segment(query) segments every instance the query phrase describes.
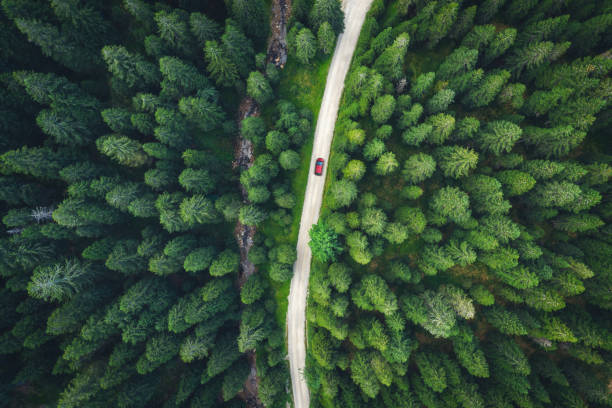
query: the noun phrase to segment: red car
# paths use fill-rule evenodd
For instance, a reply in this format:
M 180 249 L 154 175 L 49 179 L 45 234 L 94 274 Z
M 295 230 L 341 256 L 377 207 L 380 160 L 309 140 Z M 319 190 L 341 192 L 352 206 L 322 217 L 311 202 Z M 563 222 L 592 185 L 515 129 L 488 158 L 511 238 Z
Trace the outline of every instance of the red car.
M 324 159 L 320 158 L 319 157 L 316 161 L 314 174 L 319 176 L 322 175 L 323 171 Z

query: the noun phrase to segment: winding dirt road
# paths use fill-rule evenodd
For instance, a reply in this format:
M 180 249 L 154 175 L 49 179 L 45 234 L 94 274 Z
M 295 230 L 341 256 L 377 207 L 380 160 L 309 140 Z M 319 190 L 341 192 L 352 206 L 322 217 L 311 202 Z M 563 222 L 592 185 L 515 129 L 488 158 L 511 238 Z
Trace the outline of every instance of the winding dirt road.
M 297 246 L 297 259 L 294 265 L 294 274 L 291 282 L 287 315 L 288 348 L 293 396 L 294 408 L 307 408 L 309 404 L 309 392 L 302 373 L 305 366 L 306 347 L 305 340 L 305 311 L 312 253 L 308 244 L 310 227 L 318 221 L 323 195 L 326 172 L 334 129 L 345 80 L 366 14 L 373 0 L 343 0 L 343 7 L 345 15 L 345 30 L 339 37 L 329 70 L 315 132 L 310 166 L 311 170 L 306 188 Z M 315 160 L 320 157 L 326 160 L 323 176 L 315 176 L 313 172 Z

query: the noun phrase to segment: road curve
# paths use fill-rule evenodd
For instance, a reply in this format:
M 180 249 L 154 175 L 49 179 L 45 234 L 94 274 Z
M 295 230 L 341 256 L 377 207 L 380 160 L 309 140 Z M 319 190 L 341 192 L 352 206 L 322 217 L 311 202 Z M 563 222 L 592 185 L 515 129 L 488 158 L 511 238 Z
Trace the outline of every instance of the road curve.
M 290 288 L 287 316 L 288 349 L 293 396 L 294 408 L 307 408 L 309 404 L 309 392 L 302 374 L 305 364 L 306 349 L 305 334 L 305 311 L 312 253 L 308 245 L 310 228 L 318 219 L 322 202 L 327 165 L 333 137 L 333 133 L 345 80 L 366 14 L 373 0 L 343 0 L 343 7 L 345 15 L 345 28 L 343 33 L 339 36 L 328 73 L 324 93 L 315 131 L 309 175 L 304 200 L 297 245 L 297 259 L 294 265 L 294 272 Z M 313 172 L 315 159 L 319 157 L 324 158 L 326 162 L 322 176 L 315 176 Z

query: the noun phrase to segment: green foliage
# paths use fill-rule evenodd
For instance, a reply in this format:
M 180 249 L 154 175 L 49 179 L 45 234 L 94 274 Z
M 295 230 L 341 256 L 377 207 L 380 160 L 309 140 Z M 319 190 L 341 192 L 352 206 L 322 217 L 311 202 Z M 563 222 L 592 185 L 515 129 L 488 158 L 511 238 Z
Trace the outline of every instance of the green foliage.
M 377 99 L 371 109 L 372 119 L 377 123 L 383 123 L 387 122 L 395 110 L 396 102 L 392 95 L 385 95 Z
M 478 25 L 474 26 L 470 32 L 465 36 L 461 44 L 461 46 L 465 47 L 469 49 L 481 50 L 485 47 L 491 43 L 495 35 L 495 26 L 489 24 L 487 25 Z
M 316 54 L 317 47 L 316 42 L 316 38 L 308 28 L 304 28 L 300 30 L 295 39 L 295 54 L 298 60 L 303 64 L 309 64 L 311 60 Z M 323 1 L 325 0 L 318 0 Z M 330 0 L 335 1 L 337 0 Z
M 336 39 L 336 34 L 333 29 L 331 25 L 328 21 L 324 21 L 320 26 L 317 32 L 318 49 L 325 55 L 331 54 L 334 48 Z
M 256 101 L 261 104 L 268 102 L 273 96 L 273 92 L 267 79 L 260 72 L 254 71 L 249 76 L 247 80 L 247 94 L 253 98 Z
M 228 249 L 220 253 L 212 262 L 210 266 L 209 272 L 211 276 L 221 276 L 237 271 L 239 263 L 239 255 L 233 251 Z
M 446 110 L 450 104 L 454 101 L 455 93 L 452 89 L 444 89 L 439 91 L 430 98 L 427 103 L 427 107 L 429 112 L 434 113 L 442 112 Z
M 502 89 L 510 77 L 510 73 L 504 69 L 500 71 L 488 74 L 471 90 L 468 93 L 463 99 L 463 103 L 473 108 L 483 107 L 489 105 L 495 98 Z
M 330 189 L 330 197 L 331 201 L 330 205 L 333 208 L 338 208 L 350 205 L 353 200 L 357 197 L 357 189 L 356 185 L 352 182 L 348 180 L 340 180 L 334 183 Z
M 414 82 L 411 87 L 411 94 L 413 98 L 421 99 L 429 90 L 432 86 L 437 75 L 433 72 L 423 74 L 419 75 Z
M 460 223 L 470 217 L 469 202 L 469 196 L 464 192 L 458 188 L 454 187 L 444 187 L 437 191 L 432 198 L 430 202 L 430 206 L 433 211 L 443 217 L 448 218 L 453 221 Z
M 409 35 L 407 33 L 403 33 L 398 36 L 390 46 L 386 48 L 376 60 L 373 67 L 382 74 L 385 78 L 392 80 L 397 80 L 401 78 L 404 59 L 409 45 L 410 39 Z
M 404 164 L 404 168 L 402 172 L 403 177 L 409 182 L 414 183 L 419 183 L 430 177 L 434 172 L 436 167 L 436 163 L 433 157 L 423 153 L 419 153 L 409 157 Z
M 279 156 L 279 163 L 282 168 L 286 170 L 294 170 L 298 168 L 300 164 L 300 157 L 298 153 L 292 150 L 284 150 Z
M 309 234 L 310 238 L 309 245 L 315 258 L 322 262 L 335 261 L 337 256 L 343 249 L 339 242 L 337 234 L 323 222 L 319 222 L 311 227 Z
M 138 54 L 131 54 L 125 47 L 119 46 L 105 46 L 102 50 L 102 56 L 109 70 L 114 76 L 122 81 L 129 87 L 140 89 L 150 86 L 160 81 L 159 69 L 154 65 L 148 62 Z
M 448 56 L 440 66 L 435 75 L 440 80 L 449 80 L 454 77 L 473 70 L 478 58 L 478 51 L 464 47 L 458 47 Z
M 447 387 L 446 373 L 442 364 L 442 359 L 438 355 L 431 353 L 420 352 L 415 355 L 415 362 L 421 374 L 424 383 L 434 391 L 440 393 Z
M 318 31 L 320 27 L 326 22 L 330 24 L 336 34 L 340 34 L 344 29 L 344 14 L 341 8 L 341 3 L 337 0 L 314 0 L 314 2 L 309 17 L 311 25 Z
M 484 61 L 486 65 L 501 56 L 512 46 L 516 38 L 517 34 L 517 30 L 513 28 L 507 28 L 497 33 L 485 50 L 484 57 Z
M 218 85 L 227 86 L 235 84 L 238 79 L 238 67 L 233 62 L 225 49 L 216 41 L 206 41 L 205 54 L 205 58 L 207 62 L 207 69 L 210 74 Z
M 446 177 L 458 178 L 466 176 L 470 171 L 476 167 L 478 160 L 478 153 L 472 150 L 457 146 L 447 146 L 439 148 L 436 153 L 438 160 L 438 165 Z
M 256 382 L 259 402 L 272 408 L 286 405 L 287 366 L 283 346 L 283 305 L 296 258 L 294 217 L 301 207 L 299 171 L 310 137 L 313 105 L 327 69 L 318 56 L 329 55 L 344 25 L 339 0 L 294 0 L 287 39 L 289 58 L 283 72 L 275 44 L 266 55 L 265 43 L 272 14 L 268 2 L 239 0 L 216 2 L 123 0 L 118 2 L 2 0 L 0 122 L 0 193 L 3 233 L 0 243 L 0 325 L 1 401 L 7 404 L 57 405 L 61 407 L 238 406 L 251 399 L 247 378 Z M 448 1 L 374 0 L 366 17 L 340 109 L 320 223 L 313 227 L 310 243 L 315 257 L 309 284 L 306 378 L 313 407 L 573 407 L 610 405 L 607 389 L 610 336 L 604 313 L 610 309 L 609 179 L 612 174 L 607 143 L 610 60 L 606 56 L 611 18 L 604 4 L 524 0 Z M 253 147 L 253 159 L 233 161 L 233 140 L 239 132 Z M 296 60 L 316 70 L 314 77 L 291 66 Z M 257 102 L 254 112 L 244 98 Z
M 489 151 L 497 155 L 503 152 L 510 152 L 515 143 L 519 140 L 522 134 L 522 129 L 518 126 L 510 122 L 504 121 L 494 121 L 488 123 L 480 133 L 480 143 L 484 151 Z
M 147 156 L 142 149 L 142 145 L 136 141 L 125 136 L 119 135 L 110 135 L 99 138 L 96 142 L 96 144 L 101 153 L 108 156 L 120 164 L 132 167 L 138 167 L 143 165 L 147 160 Z
M 234 0 L 230 1 L 232 17 L 236 19 L 239 24 L 243 29 L 245 33 L 259 39 L 263 39 L 268 35 L 267 9 L 263 0 L 250 1 L 246 0 Z
M 399 164 L 394 153 L 392 152 L 386 152 L 381 155 L 378 159 L 374 168 L 374 172 L 379 175 L 387 175 L 392 173 L 396 171 L 399 166 Z
M 364 175 L 366 170 L 365 164 L 359 160 L 351 160 L 346 166 L 343 170 L 344 177 L 350 180 L 357 181 L 361 179 Z
M 73 296 L 81 290 L 91 277 L 91 265 L 73 260 L 67 260 L 63 263 L 60 263 L 44 267 L 38 267 L 34 272 L 30 281 L 27 286 L 28 293 L 35 298 L 47 300 L 64 300 Z

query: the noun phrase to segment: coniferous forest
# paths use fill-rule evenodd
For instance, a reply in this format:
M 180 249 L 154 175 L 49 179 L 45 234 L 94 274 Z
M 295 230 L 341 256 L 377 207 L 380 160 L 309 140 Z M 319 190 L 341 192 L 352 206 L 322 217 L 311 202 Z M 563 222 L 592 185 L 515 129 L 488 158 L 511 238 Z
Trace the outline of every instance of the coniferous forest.
M 269 216 L 268 211 L 294 205 L 295 199 L 285 185 L 285 173 L 279 171 L 278 154 L 292 156 L 289 147 L 304 138 L 312 116 L 287 102 L 270 105 L 269 119 L 246 118 L 243 137 L 259 139 L 274 117 L 288 117 L 278 129 L 300 127 L 290 137 L 279 131 L 271 154 L 259 154 L 250 172 L 235 163 L 234 148 L 242 119 L 241 102 L 263 105 L 271 100 L 279 69 L 266 59 L 266 42 L 269 32 L 269 6 L 261 0 L 207 1 L 173 1 L 3 0 L 0 26 L 2 37 L 0 194 L 2 217 L 0 248 L 1 295 L 0 300 L 0 406 L 115 407 L 195 407 L 284 406 L 287 401 L 284 332 L 274 317 L 276 306 L 267 275 L 240 273 L 240 252 L 234 231 L 237 225 L 254 226 Z M 286 281 L 292 254 L 271 244 L 279 278 Z M 263 205 L 270 194 L 265 184 L 274 181 L 274 203 Z M 242 197 L 239 181 L 255 185 Z
M 310 231 L 315 260 L 310 279 L 307 379 L 317 407 L 521 407 L 612 407 L 612 242 L 610 188 L 612 143 L 610 129 L 612 1 L 543 1 L 521 0 L 451 1 L 374 0 L 365 22 L 346 83 L 335 135 L 321 221 Z
M 0 0 L 0 407 L 106 408 L 169 407 L 284 407 L 292 403 L 285 330 L 286 298 L 296 256 L 296 241 L 316 119 L 326 71 L 345 17 L 339 0 Z M 313 256 L 308 294 L 306 379 L 312 407 L 477 408 L 612 408 L 612 136 L 612 0 L 374 0 L 364 23 L 346 81 L 336 124 L 320 220 L 310 231 Z M 285 44 L 288 60 L 269 44 Z M 304 81 L 308 73 L 317 72 L 322 80 Z

